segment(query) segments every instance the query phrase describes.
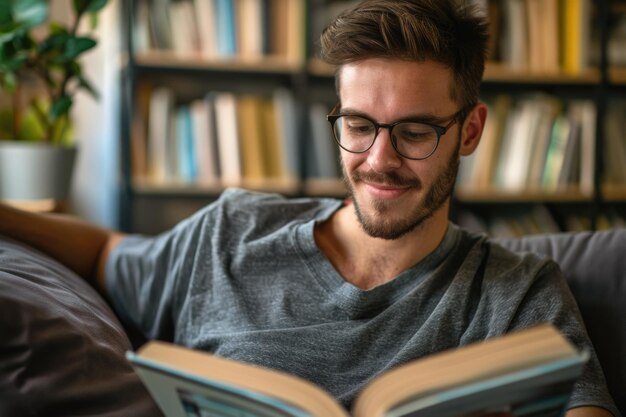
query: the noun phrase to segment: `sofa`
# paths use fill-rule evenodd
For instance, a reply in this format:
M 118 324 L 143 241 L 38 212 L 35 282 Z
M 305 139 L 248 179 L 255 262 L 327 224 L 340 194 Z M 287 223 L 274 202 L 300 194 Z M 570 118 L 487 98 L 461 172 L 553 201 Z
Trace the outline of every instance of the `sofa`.
M 106 302 L 86 283 L 66 268 L 39 252 L 0 235 L 0 416 L 95 416 L 104 417 L 131 416 L 136 417 L 161 415 L 145 389 L 125 358 L 125 351 L 133 348 L 128 334 Z M 560 264 L 578 302 L 591 338 L 604 369 L 611 392 L 621 412 L 626 416 L 626 229 L 601 232 L 569 233 L 531 236 L 518 239 L 503 239 L 498 242 L 514 251 L 531 251 L 551 256 Z

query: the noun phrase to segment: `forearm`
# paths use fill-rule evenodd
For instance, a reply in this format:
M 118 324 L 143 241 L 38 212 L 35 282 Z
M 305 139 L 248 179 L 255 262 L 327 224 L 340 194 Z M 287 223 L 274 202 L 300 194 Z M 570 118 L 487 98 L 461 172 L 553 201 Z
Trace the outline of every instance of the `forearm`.
M 66 215 L 54 214 L 42 214 L 23 211 L 0 203 L 0 233 L 7 236 L 23 242 L 49 255 L 65 265 L 82 277 L 88 280 L 100 290 L 104 292 L 104 265 L 109 252 L 121 239 L 123 235 Z

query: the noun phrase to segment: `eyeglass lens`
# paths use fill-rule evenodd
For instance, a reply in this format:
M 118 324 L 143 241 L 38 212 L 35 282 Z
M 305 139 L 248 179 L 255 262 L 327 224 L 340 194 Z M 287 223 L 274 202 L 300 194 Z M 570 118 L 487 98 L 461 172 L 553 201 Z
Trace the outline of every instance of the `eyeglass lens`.
M 433 152 L 437 145 L 438 135 L 435 129 L 431 125 L 415 122 L 407 122 L 394 125 L 391 129 L 391 137 L 397 151 L 402 155 L 411 158 L 423 158 L 428 156 Z M 365 152 L 372 146 L 377 134 L 377 128 L 373 122 L 365 118 L 358 116 L 345 115 L 337 118 L 333 126 L 336 139 L 343 148 L 351 152 Z

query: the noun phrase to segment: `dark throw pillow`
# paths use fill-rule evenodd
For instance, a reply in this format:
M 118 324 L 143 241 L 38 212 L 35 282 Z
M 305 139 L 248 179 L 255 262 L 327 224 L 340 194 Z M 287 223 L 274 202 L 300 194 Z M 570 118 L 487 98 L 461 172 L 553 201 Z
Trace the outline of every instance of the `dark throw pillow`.
M 59 263 L 29 247 L 0 236 L 0 416 L 97 416 L 101 417 L 128 416 L 161 416 L 160 412 L 125 358 L 125 352 L 131 348 L 129 340 L 117 318 L 105 302 L 90 285 Z

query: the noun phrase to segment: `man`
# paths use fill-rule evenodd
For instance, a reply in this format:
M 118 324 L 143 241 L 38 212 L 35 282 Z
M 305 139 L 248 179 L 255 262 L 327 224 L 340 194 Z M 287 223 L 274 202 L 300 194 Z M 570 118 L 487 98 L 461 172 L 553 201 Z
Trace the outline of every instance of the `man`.
M 117 312 L 150 338 L 159 338 L 296 374 L 322 385 L 349 407 L 356 394 L 374 375 L 416 358 L 543 322 L 553 322 L 579 347 L 591 348 L 578 311 L 557 266 L 552 261 L 512 254 L 480 237 L 467 233 L 448 221 L 449 204 L 460 156 L 470 155 L 478 145 L 487 114 L 486 107 L 477 101 L 484 64 L 487 34 L 486 24 L 452 1 L 434 0 L 368 0 L 335 20 L 322 34 L 322 56 L 338 68 L 336 79 L 339 104 L 328 117 L 341 150 L 345 181 L 352 197 L 346 202 L 327 199 L 288 199 L 230 189 L 216 202 L 158 237 L 125 236 L 65 219 L 47 219 L 5 208 L 0 211 L 1 231 L 45 250 L 85 277 L 95 277 L 100 289 L 108 294 Z M 575 388 L 567 417 L 618 415 L 605 389 L 598 361 L 593 357 Z

